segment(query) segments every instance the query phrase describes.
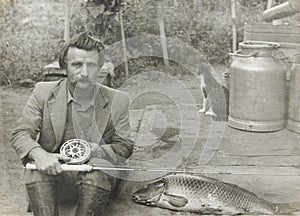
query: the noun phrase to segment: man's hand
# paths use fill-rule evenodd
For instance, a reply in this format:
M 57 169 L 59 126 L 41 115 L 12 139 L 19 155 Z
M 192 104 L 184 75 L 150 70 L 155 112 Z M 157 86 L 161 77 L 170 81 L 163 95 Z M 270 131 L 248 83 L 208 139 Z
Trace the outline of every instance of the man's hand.
M 67 162 L 70 161 L 70 158 L 66 157 L 56 153 L 49 153 L 44 150 L 43 149 L 38 147 L 31 150 L 29 154 L 29 157 L 35 161 L 36 167 L 39 171 L 46 173 L 49 175 L 56 175 L 62 173 L 63 171 L 61 167 L 60 160 Z

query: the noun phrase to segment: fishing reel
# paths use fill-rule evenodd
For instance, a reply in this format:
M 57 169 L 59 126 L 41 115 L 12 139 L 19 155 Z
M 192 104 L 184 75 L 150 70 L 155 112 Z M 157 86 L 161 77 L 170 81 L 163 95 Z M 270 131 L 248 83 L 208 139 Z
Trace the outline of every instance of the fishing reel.
M 60 154 L 67 157 L 71 159 L 68 163 L 69 164 L 83 164 L 89 160 L 91 153 L 91 148 L 90 144 L 86 141 L 81 139 L 72 139 L 70 140 L 69 140 L 64 143 L 63 144 L 60 149 Z

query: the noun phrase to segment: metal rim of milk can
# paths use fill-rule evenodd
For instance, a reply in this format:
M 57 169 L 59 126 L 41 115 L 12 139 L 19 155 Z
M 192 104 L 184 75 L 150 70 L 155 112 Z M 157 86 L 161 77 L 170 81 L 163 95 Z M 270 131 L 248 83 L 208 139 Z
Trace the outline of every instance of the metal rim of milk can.
M 245 42 L 240 42 L 239 45 L 241 48 L 245 48 L 248 49 L 246 48 L 254 49 L 252 48 L 259 49 L 276 49 L 280 47 L 280 44 L 278 43 L 273 42 L 257 41 L 243 41 Z
M 247 58 L 254 57 L 262 56 L 266 55 L 263 53 L 266 51 L 276 51 L 280 46 L 280 44 L 278 43 L 269 42 L 259 41 L 245 41 L 239 43 L 239 49 L 233 53 L 230 53 L 230 56 L 235 57 Z M 246 50 L 246 54 L 242 52 Z

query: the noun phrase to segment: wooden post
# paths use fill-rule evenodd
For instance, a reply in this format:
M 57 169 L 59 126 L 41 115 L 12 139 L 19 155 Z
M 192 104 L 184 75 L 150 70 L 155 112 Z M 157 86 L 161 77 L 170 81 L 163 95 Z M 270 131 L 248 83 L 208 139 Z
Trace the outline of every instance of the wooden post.
M 232 50 L 234 53 L 237 49 L 237 36 L 236 19 L 236 0 L 231 0 L 231 6 L 232 22 Z
M 70 38 L 70 0 L 65 0 L 65 13 L 64 28 L 64 41 L 67 42 Z
M 157 3 L 157 8 L 158 20 L 160 32 L 161 44 L 162 48 L 163 58 L 165 66 L 169 66 L 168 56 L 167 45 L 165 31 L 163 18 L 161 8 L 161 0 L 158 0 Z
M 267 9 L 271 9 L 269 8 L 273 7 L 273 0 L 268 0 L 267 5 Z
M 123 47 L 123 57 L 125 69 L 125 76 L 127 79 L 129 75 L 129 71 L 127 57 L 127 50 L 125 38 L 124 27 L 123 22 L 122 11 L 120 11 L 119 14 L 119 18 L 121 30 L 121 36 Z
M 173 0 L 173 4 L 176 9 L 178 7 L 178 3 L 177 0 Z M 194 3 L 194 2 L 193 1 L 193 3 Z

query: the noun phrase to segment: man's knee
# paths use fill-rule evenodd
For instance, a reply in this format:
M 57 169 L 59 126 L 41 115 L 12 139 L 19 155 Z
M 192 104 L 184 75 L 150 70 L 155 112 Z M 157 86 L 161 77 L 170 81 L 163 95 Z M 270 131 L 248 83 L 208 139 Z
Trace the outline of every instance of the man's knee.
M 119 173 L 120 172 L 113 170 L 105 171 L 93 170 L 95 171 L 85 173 L 81 173 L 82 177 L 82 182 L 87 184 L 94 185 L 94 186 L 102 188 L 108 191 L 113 191 L 116 185 L 117 180 Z M 110 162 L 104 159 L 96 157 L 91 157 L 88 163 L 89 165 L 96 166 L 101 166 L 114 167 L 114 165 Z
M 91 171 L 93 172 L 81 173 L 80 172 L 81 177 L 80 179 L 80 183 L 91 185 L 96 187 L 101 188 L 107 191 L 112 191 L 115 185 L 116 179 L 115 177 L 105 173 L 101 171 Z
M 36 170 L 25 170 L 25 184 L 28 184 L 36 182 L 57 182 L 58 177 L 56 176 L 49 175 Z

